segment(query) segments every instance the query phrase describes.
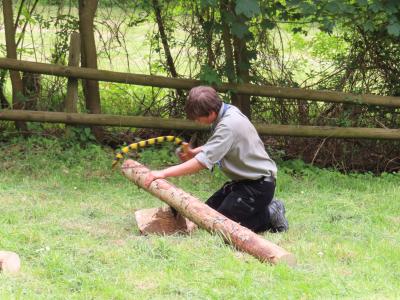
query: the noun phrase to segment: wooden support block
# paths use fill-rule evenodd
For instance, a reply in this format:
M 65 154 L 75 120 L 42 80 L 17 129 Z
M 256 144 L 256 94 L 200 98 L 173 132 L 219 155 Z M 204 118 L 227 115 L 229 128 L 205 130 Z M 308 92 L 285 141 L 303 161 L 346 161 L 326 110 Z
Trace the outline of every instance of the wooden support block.
M 0 271 L 7 273 L 18 273 L 21 265 L 19 256 L 16 253 L 7 251 L 0 251 Z
M 166 206 L 168 207 L 152 208 L 135 211 L 135 215 L 136 221 L 141 234 L 147 235 L 148 234 L 154 234 L 169 235 L 177 233 L 184 234 L 188 234 L 197 227 L 196 225 L 178 213 L 175 217 L 170 207 Z

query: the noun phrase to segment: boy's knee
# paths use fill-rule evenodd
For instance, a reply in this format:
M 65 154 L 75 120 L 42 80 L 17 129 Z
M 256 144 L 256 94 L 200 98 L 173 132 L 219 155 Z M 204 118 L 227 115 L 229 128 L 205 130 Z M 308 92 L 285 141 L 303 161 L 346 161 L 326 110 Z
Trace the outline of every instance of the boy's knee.
M 246 197 L 236 192 L 232 192 L 229 196 L 225 198 L 225 199 L 221 205 L 218 209 L 219 212 L 235 221 L 239 222 L 243 222 L 247 219 L 251 217 L 256 212 L 256 208 L 254 206 L 255 202 L 252 197 Z

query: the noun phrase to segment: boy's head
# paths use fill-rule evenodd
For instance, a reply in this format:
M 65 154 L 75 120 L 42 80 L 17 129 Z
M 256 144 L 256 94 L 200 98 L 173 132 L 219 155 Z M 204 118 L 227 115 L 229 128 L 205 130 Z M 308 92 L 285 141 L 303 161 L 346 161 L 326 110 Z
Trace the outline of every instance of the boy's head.
M 198 86 L 191 89 L 187 98 L 185 109 L 188 118 L 192 120 L 196 120 L 203 117 L 209 117 L 213 112 L 217 116 L 222 105 L 222 101 L 217 93 L 212 87 L 206 86 Z

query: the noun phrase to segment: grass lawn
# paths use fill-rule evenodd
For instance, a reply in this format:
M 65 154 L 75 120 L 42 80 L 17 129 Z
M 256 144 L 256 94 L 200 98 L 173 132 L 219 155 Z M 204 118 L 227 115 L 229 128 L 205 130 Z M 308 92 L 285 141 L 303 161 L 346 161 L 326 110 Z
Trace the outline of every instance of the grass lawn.
M 292 269 L 284 265 L 271 266 L 228 246 L 218 237 L 201 230 L 189 236 L 140 236 L 134 221 L 134 210 L 159 206 L 161 202 L 144 191 L 137 188 L 120 174 L 110 170 L 112 154 L 96 146 L 88 146 L 84 149 L 50 139 L 30 139 L 23 144 L 20 139 L 8 145 L 0 145 L 0 250 L 17 251 L 22 261 L 21 273 L 13 276 L 0 274 L 0 299 L 332 299 L 400 299 L 400 175 L 343 174 L 333 171 L 317 169 L 298 162 L 280 163 L 277 197 L 285 200 L 290 227 L 289 233 L 279 234 L 265 233 L 263 236 L 295 254 L 299 264 Z M 199 175 L 174 179 L 174 183 L 204 200 L 225 181 L 222 175 L 205 173 Z M 170 163 L 153 152 L 143 156 L 144 163 L 154 166 Z

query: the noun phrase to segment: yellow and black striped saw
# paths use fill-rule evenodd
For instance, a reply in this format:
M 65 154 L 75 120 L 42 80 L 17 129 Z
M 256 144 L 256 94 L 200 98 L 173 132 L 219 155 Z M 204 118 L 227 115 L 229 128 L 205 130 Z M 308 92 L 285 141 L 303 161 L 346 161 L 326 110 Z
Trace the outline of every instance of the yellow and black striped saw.
M 188 144 L 183 144 L 184 140 L 178 137 L 174 136 L 160 136 L 158 137 L 152 138 L 134 143 L 122 148 L 121 151 L 120 151 L 116 154 L 112 164 L 112 168 L 114 169 L 118 163 L 124 156 L 124 154 L 126 154 L 130 152 L 131 151 L 135 151 L 141 148 L 144 148 L 148 146 L 153 145 L 160 144 L 167 141 L 168 142 L 172 142 L 176 145 L 178 146 L 182 145 L 183 147 L 183 151 L 186 152 L 187 150 Z

